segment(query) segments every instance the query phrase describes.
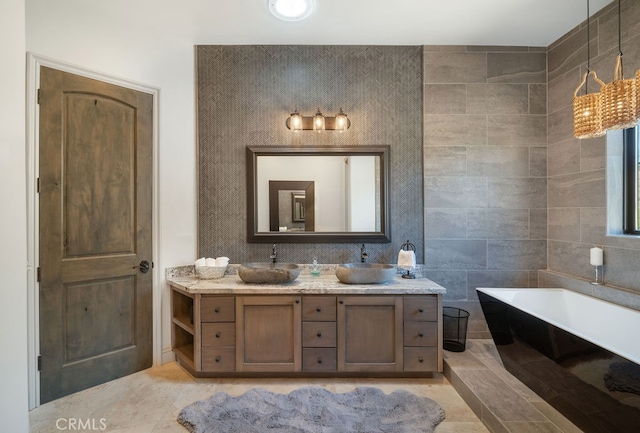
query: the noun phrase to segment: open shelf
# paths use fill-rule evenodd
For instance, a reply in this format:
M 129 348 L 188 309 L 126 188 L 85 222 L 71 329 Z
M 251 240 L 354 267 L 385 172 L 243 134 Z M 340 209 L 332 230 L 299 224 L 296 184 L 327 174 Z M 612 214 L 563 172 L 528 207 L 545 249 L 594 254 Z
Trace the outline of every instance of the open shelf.
M 190 323 L 190 317 L 188 316 L 182 316 L 178 317 L 174 316 L 172 320 L 174 324 L 193 335 L 194 335 L 194 325 Z

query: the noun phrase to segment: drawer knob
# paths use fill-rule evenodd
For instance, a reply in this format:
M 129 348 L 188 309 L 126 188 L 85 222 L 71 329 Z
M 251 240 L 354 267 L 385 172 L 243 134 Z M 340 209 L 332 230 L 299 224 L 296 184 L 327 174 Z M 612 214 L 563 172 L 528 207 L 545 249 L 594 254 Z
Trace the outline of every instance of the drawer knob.
M 321 338 L 322 337 L 322 333 L 320 332 L 318 332 L 317 335 L 318 338 Z
M 423 314 L 424 310 L 423 308 L 419 308 L 418 310 L 421 314 L 422 312 Z
M 316 310 L 318 313 L 321 312 L 321 308 L 319 307 L 317 307 Z
M 418 334 L 420 338 L 424 337 L 424 333 L 423 332 L 419 332 Z
M 420 363 L 423 363 L 424 361 L 423 357 L 419 357 L 418 360 Z
M 216 312 L 214 313 L 219 313 L 220 311 L 220 307 L 216 307 L 214 311 Z
M 217 363 L 219 363 L 221 361 L 221 357 L 220 356 L 216 356 L 215 361 Z
M 220 338 L 221 337 L 221 333 L 219 332 L 218 331 L 215 335 L 216 338 Z
M 300 302 L 300 299 L 296 299 L 295 302 L 297 304 L 301 303 Z
M 318 357 L 317 359 L 317 363 L 320 364 L 322 364 L 323 361 L 321 357 Z
M 342 299 L 340 300 L 339 301 L 340 304 L 344 304 L 344 302 Z

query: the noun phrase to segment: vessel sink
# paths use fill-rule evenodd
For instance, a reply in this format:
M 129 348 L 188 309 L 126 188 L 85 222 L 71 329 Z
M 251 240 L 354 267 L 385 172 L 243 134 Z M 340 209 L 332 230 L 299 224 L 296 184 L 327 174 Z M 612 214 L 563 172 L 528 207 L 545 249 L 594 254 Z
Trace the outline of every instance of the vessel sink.
M 290 263 L 275 263 L 257 262 L 242 264 L 238 269 L 238 275 L 245 283 L 262 284 L 279 284 L 292 282 L 300 275 L 300 266 Z
M 395 265 L 386 264 L 364 263 L 352 263 L 350 264 L 346 264 L 338 265 L 335 272 L 338 279 L 342 282 L 348 284 L 382 284 L 392 281 L 396 273 Z

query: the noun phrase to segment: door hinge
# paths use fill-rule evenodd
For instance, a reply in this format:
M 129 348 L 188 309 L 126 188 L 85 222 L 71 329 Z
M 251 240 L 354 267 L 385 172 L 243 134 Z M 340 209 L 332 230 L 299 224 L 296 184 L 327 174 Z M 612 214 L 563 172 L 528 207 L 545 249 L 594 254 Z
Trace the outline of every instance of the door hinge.
M 40 193 L 40 180 L 39 176 L 36 180 L 36 192 L 39 193 Z
M 38 355 L 37 360 L 37 370 L 40 371 L 41 371 L 42 367 L 42 356 L 40 355 Z
M 36 277 L 38 283 L 39 282 L 41 281 L 41 267 L 37 267 L 37 273 Z
M 41 89 L 38 89 L 37 92 L 37 104 L 40 104 L 41 96 Z
M 151 263 L 151 267 L 153 270 L 154 266 L 155 266 L 153 260 Z

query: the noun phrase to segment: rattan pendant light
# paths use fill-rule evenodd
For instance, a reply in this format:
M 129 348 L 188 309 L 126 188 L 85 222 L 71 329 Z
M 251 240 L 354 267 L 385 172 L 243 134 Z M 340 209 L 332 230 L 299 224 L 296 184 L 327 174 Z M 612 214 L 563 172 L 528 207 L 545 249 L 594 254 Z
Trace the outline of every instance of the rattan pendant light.
M 605 85 L 602 89 L 601 105 L 602 111 L 602 125 L 604 129 L 612 130 L 629 128 L 634 126 L 638 123 L 637 110 L 638 101 L 636 96 L 637 88 L 635 79 L 624 79 L 621 43 L 621 12 L 620 8 L 621 0 L 618 0 L 618 43 L 619 53 L 616 59 L 616 63 L 613 81 Z
M 606 84 L 597 77 L 595 71 L 590 71 L 590 25 L 589 0 L 587 0 L 587 69 L 580 84 L 576 89 L 574 93 L 573 103 L 574 121 L 574 136 L 579 139 L 594 138 L 604 135 L 606 131 L 602 128 L 601 103 L 601 93 L 597 92 L 588 94 L 588 78 L 591 73 L 595 81 L 600 84 L 601 89 Z M 584 85 L 586 94 L 578 96 L 578 93 Z

